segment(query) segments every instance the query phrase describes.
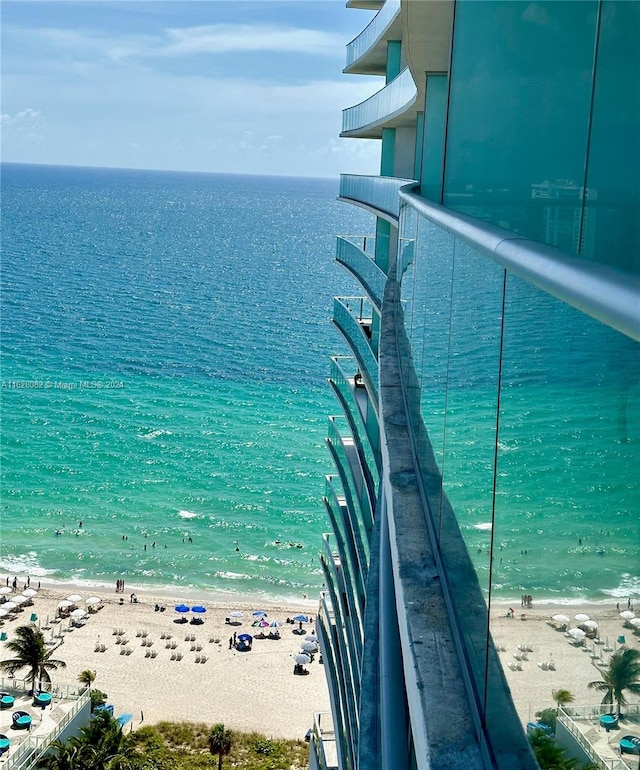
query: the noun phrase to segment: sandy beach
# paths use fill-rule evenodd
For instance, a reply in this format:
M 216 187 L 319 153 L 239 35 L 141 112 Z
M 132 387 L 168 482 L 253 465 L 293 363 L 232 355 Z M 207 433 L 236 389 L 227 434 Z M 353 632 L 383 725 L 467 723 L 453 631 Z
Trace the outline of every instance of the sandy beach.
M 524 609 L 515 607 L 515 617 L 506 617 L 506 606 L 492 612 L 491 621 L 492 634 L 500 655 L 514 702 L 523 724 L 535 720 L 535 712 L 555 705 L 551 692 L 558 689 L 568 689 L 575 697 L 574 706 L 599 704 L 603 695 L 587 687 L 589 682 L 601 679 L 600 669 L 608 660 L 613 650 L 619 648 L 618 638 L 624 635 L 626 647 L 640 648 L 640 638 L 633 628 L 626 627 L 619 613 L 627 609 L 626 600 L 617 610 L 615 604 L 539 605 Z M 570 628 L 579 625 L 574 616 L 581 613 L 587 615 L 598 623 L 597 642 L 587 639 L 584 646 L 573 646 L 562 631 L 555 629 L 549 620 L 552 615 L 563 614 L 571 619 Z M 525 652 L 527 660 L 517 660 L 516 656 L 523 656 L 518 647 L 531 647 L 531 651 Z M 541 667 L 550 661 L 553 665 L 553 670 Z M 515 668 L 519 663 L 521 670 Z
M 308 665 L 309 676 L 293 676 L 293 655 L 298 653 L 305 636 L 293 633 L 299 626 L 284 623 L 279 640 L 255 638 L 251 652 L 244 653 L 229 649 L 229 640 L 234 632 L 255 634 L 253 611 L 265 610 L 269 620 L 282 620 L 300 613 L 315 616 L 317 604 L 311 600 L 284 605 L 222 600 L 200 594 L 172 596 L 128 587 L 125 593 L 66 585 L 43 585 L 29 606 L 1 627 L 10 636 L 13 628 L 30 621 L 31 613 L 36 614 L 46 639 L 59 638 L 53 657 L 65 661 L 67 668 L 53 674 L 54 683 L 75 683 L 80 671 L 89 668 L 97 672 L 94 686 L 107 693 L 117 715 L 131 714 L 133 728 L 163 720 L 214 723 L 222 720 L 228 728 L 258 731 L 274 737 L 303 738 L 316 712 L 330 710 L 323 666 L 316 659 Z M 535 711 L 554 706 L 552 691 L 566 688 L 575 695 L 574 706 L 600 703 L 600 695 L 587 687 L 588 682 L 600 679 L 599 668 L 619 645 L 618 638 L 624 635 L 627 646 L 640 647 L 640 639 L 618 614 L 626 608 L 626 602 L 618 609 L 610 604 L 542 605 L 516 610 L 514 618 L 506 616 L 507 606 L 493 607 L 491 629 L 522 724 L 534 720 Z M 95 593 L 103 599 L 102 609 L 90 614 L 84 626 L 69 630 L 69 621 L 50 625 L 60 601 L 75 593 L 83 597 L 76 605 L 84 607 L 84 600 Z M 574 615 L 583 612 L 598 623 L 598 643 L 587 639 L 585 647 L 575 647 L 549 620 L 557 612 L 570 617 L 570 627 L 579 624 Z M 174 606 L 185 601 L 191 605 L 202 604 L 207 608 L 202 625 L 180 624 Z M 244 613 L 236 626 L 224 622 L 233 610 Z M 1 645 L 0 658 L 10 657 L 5 645 Z M 130 591 L 135 590 L 139 602 L 130 602 Z M 315 628 L 312 622 L 303 625 L 307 634 Z M 155 611 L 155 604 L 167 607 L 164 612 Z M 122 648 L 130 648 L 130 654 L 121 654 Z M 115 628 L 124 632 L 115 636 Z
M 247 601 L 217 601 L 202 594 L 171 596 L 127 587 L 124 594 L 69 585 L 43 585 L 29 605 L 12 620 L 5 618 L 1 629 L 11 638 L 13 629 L 28 622 L 34 612 L 47 640 L 59 639 L 52 657 L 66 662 L 66 668 L 52 673 L 53 683 L 76 683 L 78 674 L 87 668 L 97 672 L 94 687 L 105 691 L 116 715 L 131 714 L 133 728 L 163 720 L 212 723 L 223 722 L 228 728 L 265 733 L 269 737 L 302 738 L 312 725 L 314 711 L 329 711 L 329 700 L 323 667 L 318 656 L 307 666 L 308 676 L 293 676 L 293 655 L 298 653 L 306 635 L 294 633 L 300 626 L 283 623 L 280 639 L 254 639 L 250 653 L 228 649 L 233 632 L 255 634 L 253 611 L 265 610 L 269 620 L 284 620 L 301 612 L 315 618 L 317 603 L 309 600 L 285 606 L 260 602 L 260 607 Z M 85 599 L 96 594 L 103 599 L 102 608 L 90 614 L 84 626 L 69 629 L 69 620 L 51 624 L 60 601 L 73 593 L 83 596 L 76 606 L 85 608 Z M 201 625 L 174 622 L 181 616 L 174 610 L 175 604 L 187 601 L 190 605 L 203 604 L 207 609 Z M 232 610 L 244 613 L 235 626 L 224 623 Z M 0 646 L 0 660 L 12 657 L 4 644 Z M 308 635 L 315 627 L 311 621 L 302 626 Z M 130 591 L 136 592 L 138 603 L 130 602 Z M 155 604 L 167 607 L 165 612 L 155 611 Z M 121 654 L 122 648 L 130 648 L 130 654 Z M 114 629 L 120 629 L 125 633 L 115 636 Z M 184 617 L 197 617 L 192 612 Z

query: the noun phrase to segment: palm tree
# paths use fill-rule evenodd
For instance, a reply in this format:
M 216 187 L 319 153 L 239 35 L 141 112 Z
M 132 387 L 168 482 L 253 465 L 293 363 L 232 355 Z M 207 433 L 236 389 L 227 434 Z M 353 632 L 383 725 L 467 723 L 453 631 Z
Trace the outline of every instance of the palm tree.
M 565 689 L 559 689 L 552 692 L 552 696 L 557 705 L 558 710 L 562 706 L 566 705 L 573 702 L 575 700 L 575 696 L 569 691 Z
M 627 690 L 635 695 L 640 695 L 640 650 L 621 648 L 611 656 L 609 668 L 602 671 L 602 680 L 588 683 L 588 687 L 604 693 L 602 703 L 612 705 L 615 701 L 619 714 L 621 709 L 627 702 L 623 691 Z
M 222 770 L 223 757 L 230 753 L 232 742 L 231 733 L 225 729 L 224 724 L 215 724 L 209 733 L 208 740 L 209 749 L 212 755 L 218 755 L 218 770 Z
M 43 681 L 49 683 L 51 679 L 49 672 L 66 667 L 66 662 L 50 658 L 54 650 L 47 650 L 42 632 L 34 625 L 27 625 L 16 628 L 15 632 L 17 638 L 6 642 L 6 647 L 17 656 L 12 659 L 0 661 L 0 669 L 7 672 L 9 676 L 14 676 L 17 670 L 27 667 L 31 669 L 30 676 L 33 690 L 36 690 L 36 680 L 38 680 L 38 689 L 40 689 Z
M 51 745 L 51 749 L 39 762 L 37 767 L 49 770 L 137 770 L 145 765 L 145 758 L 137 755 L 134 744 L 128 742 L 123 734 L 121 725 L 108 712 L 104 711 L 93 716 L 87 725 L 80 729 L 80 734 L 65 741 L 54 741 Z
M 77 678 L 80 683 L 85 685 L 90 688 L 96 678 L 96 672 L 89 669 L 85 669 L 79 674 Z

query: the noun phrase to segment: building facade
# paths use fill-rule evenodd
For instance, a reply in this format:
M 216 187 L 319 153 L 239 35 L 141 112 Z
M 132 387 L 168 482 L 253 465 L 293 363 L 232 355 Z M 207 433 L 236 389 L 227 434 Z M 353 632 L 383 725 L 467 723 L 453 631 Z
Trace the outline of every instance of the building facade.
M 369 99 L 343 111 L 343 136 L 381 140 L 380 176 L 341 176 L 340 198 L 373 214 L 370 234 L 338 239 L 336 259 L 362 286 L 362 296 L 336 298 L 332 318 L 349 351 L 332 359 L 329 381 L 341 410 L 331 418 L 327 443 L 336 470 L 326 481 L 325 503 L 333 531 L 325 535 L 321 559 L 325 582 L 317 625 L 331 698 L 332 714 L 318 714 L 311 743 L 312 767 L 356 770 L 422 768 L 533 768 L 537 766 L 510 694 L 491 633 L 491 613 L 516 591 L 547 598 L 582 595 L 597 599 L 600 580 L 615 596 L 621 572 L 630 592 L 640 591 L 640 539 L 638 535 L 640 408 L 640 3 L 611 0 L 517 2 L 494 0 L 348 0 L 369 22 L 347 48 L 346 74 L 380 75 L 385 85 Z M 605 548 L 586 548 L 579 579 L 561 562 L 598 527 L 633 544 L 608 564 L 617 577 L 603 577 Z

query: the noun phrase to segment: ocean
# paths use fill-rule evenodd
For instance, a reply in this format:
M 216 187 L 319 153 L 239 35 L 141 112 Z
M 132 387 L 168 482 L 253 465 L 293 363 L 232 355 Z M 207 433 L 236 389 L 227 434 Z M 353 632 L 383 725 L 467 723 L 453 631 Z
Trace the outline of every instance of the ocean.
M 334 261 L 335 234 L 373 234 L 373 217 L 337 200 L 337 180 L 306 179 L 2 164 L 2 533 L 0 569 L 5 574 L 107 587 L 124 577 L 126 584 L 172 591 L 188 590 L 278 600 L 315 598 L 323 582 L 318 559 L 322 533 L 331 529 L 322 502 L 325 475 L 333 471 L 325 443 L 327 416 L 340 410 L 328 389 L 329 356 L 347 351 L 330 322 L 333 295 L 361 293 Z M 635 510 L 607 528 L 607 562 L 567 541 L 562 572 L 556 569 L 557 550 L 549 553 L 546 568 L 537 570 L 536 595 L 568 600 L 609 598 L 640 591 L 640 551 Z M 509 598 L 522 594 L 520 573 L 502 574 L 497 594 Z M 603 528 L 592 510 L 593 520 L 580 523 L 585 538 Z M 483 543 L 483 526 L 470 519 L 461 526 Z M 515 521 L 503 522 L 504 532 L 519 527 Z

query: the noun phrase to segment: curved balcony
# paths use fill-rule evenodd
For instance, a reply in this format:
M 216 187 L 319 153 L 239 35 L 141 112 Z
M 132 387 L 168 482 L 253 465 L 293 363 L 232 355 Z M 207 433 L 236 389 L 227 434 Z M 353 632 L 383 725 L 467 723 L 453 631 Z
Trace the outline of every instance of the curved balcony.
M 359 561 L 354 539 L 351 534 L 348 515 L 346 499 L 335 487 L 340 477 L 332 476 L 326 476 L 326 492 L 323 499 L 340 551 L 343 571 L 353 588 L 348 594 L 348 598 L 353 603 L 350 608 L 353 617 L 360 622 L 364 609 L 366 587 L 364 575 L 359 568 Z
M 401 187 L 416 182 L 404 178 L 342 174 L 340 178 L 339 199 L 352 203 L 363 208 L 397 226 L 399 216 L 400 206 L 399 192 Z
M 369 255 L 353 243 L 345 238 L 338 236 L 336 254 L 336 260 L 351 272 L 366 291 L 379 313 L 382 307 L 382 301 L 386 279 L 385 274 Z
M 352 351 L 357 361 L 364 381 L 372 400 L 377 402 L 378 398 L 379 378 L 377 359 L 370 345 L 365 329 L 371 327 L 371 319 L 363 319 L 360 314 L 357 318 L 349 306 L 354 300 L 358 302 L 363 298 L 334 298 L 334 307 L 333 322 L 344 337 Z
M 379 91 L 360 103 L 342 111 L 342 137 L 373 138 L 382 138 L 382 128 L 390 128 L 405 125 L 413 125 L 415 121 L 415 111 L 410 109 L 417 99 L 418 92 L 410 71 L 408 67 Z
M 386 71 L 387 57 L 387 40 L 401 38 L 402 30 L 399 22 L 400 10 L 400 0 L 387 0 L 376 15 L 362 32 L 347 45 L 345 73 L 354 74 L 384 75 Z
M 381 464 L 378 417 L 375 411 L 376 404 L 372 404 L 367 397 L 366 389 L 356 383 L 357 364 L 352 356 L 333 356 L 331 360 L 329 384 L 342 407 L 362 458 L 363 465 L 366 469 L 368 476 L 367 482 L 371 487 L 375 499 L 380 481 Z
M 373 527 L 373 507 L 375 503 L 371 488 L 367 485 L 362 463 L 362 458 L 357 450 L 356 441 L 349 431 L 348 420 L 335 416 L 329 418 L 329 441 L 335 448 L 342 461 L 344 467 L 349 470 L 348 481 L 352 500 L 357 503 L 356 517 L 368 564 L 370 553 L 370 534 Z M 338 426 L 339 422 L 343 425 L 343 431 Z

